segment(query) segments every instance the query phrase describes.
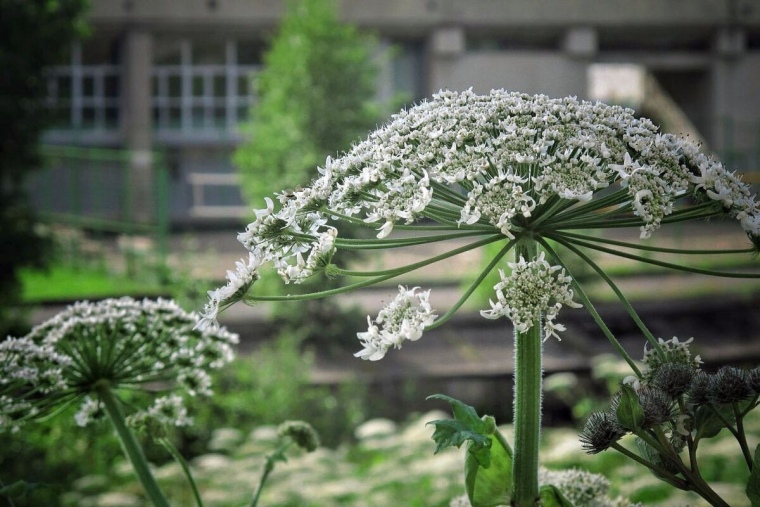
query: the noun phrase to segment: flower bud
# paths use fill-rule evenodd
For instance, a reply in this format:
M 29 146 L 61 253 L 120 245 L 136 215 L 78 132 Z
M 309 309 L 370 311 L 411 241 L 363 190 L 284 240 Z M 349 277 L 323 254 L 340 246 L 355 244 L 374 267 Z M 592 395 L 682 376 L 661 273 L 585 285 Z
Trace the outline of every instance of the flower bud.
M 709 390 L 711 375 L 704 372 L 698 372 L 692 379 L 688 392 L 689 400 L 693 405 L 703 405 L 710 402 Z
M 290 437 L 296 445 L 309 452 L 314 451 L 320 444 L 318 434 L 310 424 L 302 421 L 287 421 L 278 426 L 278 435 L 281 437 Z
M 582 444 L 582 448 L 589 454 L 596 454 L 608 449 L 611 445 L 624 436 L 626 432 L 619 423 L 614 413 L 606 412 L 595 412 L 590 414 L 582 431 L 579 437 Z
M 748 379 L 750 386 L 755 393 L 756 394 L 760 394 L 760 366 L 756 367 L 748 372 Z
M 673 415 L 673 400 L 668 394 L 658 389 L 649 387 L 641 389 L 638 394 L 640 403 L 644 413 L 644 420 L 641 426 L 646 429 L 670 421 Z
M 711 402 L 718 403 L 731 403 L 743 401 L 753 395 L 751 385 L 750 387 L 749 374 L 744 370 L 730 366 L 724 366 L 716 374 L 711 377 L 709 385 L 709 397 Z
M 696 372 L 692 366 L 680 363 L 666 363 L 661 365 L 653 376 L 652 383 L 654 387 L 670 396 L 671 398 L 675 398 L 685 393 L 689 387 Z

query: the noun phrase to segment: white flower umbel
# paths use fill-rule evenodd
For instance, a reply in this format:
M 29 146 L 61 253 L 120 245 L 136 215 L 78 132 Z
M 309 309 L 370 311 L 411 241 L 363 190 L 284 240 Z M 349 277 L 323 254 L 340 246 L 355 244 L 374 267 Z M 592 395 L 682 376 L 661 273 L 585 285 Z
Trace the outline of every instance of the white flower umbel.
M 543 317 L 544 341 L 551 336 L 561 339 L 557 333 L 566 330 L 563 325 L 555 322 L 559 312 L 563 306 L 578 308 L 583 307 L 572 300 L 574 292 L 570 288 L 571 279 L 560 266 L 551 266 L 545 259 L 542 251 L 536 259 L 528 261 L 521 257 L 517 263 L 507 263 L 511 270 L 510 276 L 506 276 L 503 270 L 500 270 L 501 280 L 495 287 L 497 302 L 491 301 L 491 309 L 480 311 L 484 318 L 495 319 L 504 316 L 510 319 L 518 332 L 524 333 Z
M 416 292 L 420 287 L 409 289 L 399 285 L 399 293 L 390 304 L 380 311 L 374 323 L 368 318 L 369 327 L 367 332 L 356 333 L 364 348 L 354 356 L 364 359 L 374 361 L 381 359 L 391 347 L 400 348 L 404 340 L 415 341 L 421 337 L 424 329 L 435 321 L 436 317 L 428 301 L 430 291 Z
M 68 404 L 81 403 L 75 419 L 83 427 L 103 412 L 102 395 L 105 390 L 116 394 L 123 390 L 135 392 L 131 397 L 130 405 L 138 410 L 159 411 L 176 414 L 175 424 L 187 423 L 187 416 L 177 405 L 182 399 L 179 394 L 210 394 L 209 370 L 221 368 L 233 359 L 233 345 L 237 343 L 238 337 L 222 328 L 193 329 L 197 318 L 169 300 L 149 300 L 137 301 L 130 298 L 104 300 L 96 303 L 84 302 L 77 303 L 32 330 L 28 335 L 17 339 L 11 338 L 0 343 L 0 430 L 13 428 L 26 420 L 45 416 Z M 152 408 L 148 408 L 156 395 L 168 391 L 172 395 L 168 398 L 160 398 Z M 164 410 L 171 405 L 172 411 Z
M 199 326 L 214 326 L 219 311 L 239 300 L 258 300 L 251 286 L 263 264 L 272 264 L 285 282 L 300 283 L 325 268 L 343 275 L 331 265 L 333 253 L 343 249 L 396 248 L 424 241 L 390 240 L 397 229 L 434 229 L 453 237 L 490 236 L 494 241 L 521 237 L 527 231 L 534 238 L 573 241 L 568 235 L 604 228 L 638 227 L 641 238 L 649 237 L 664 224 L 725 216 L 736 219 L 760 251 L 760 211 L 748 185 L 689 141 L 661 132 L 648 119 L 636 118 L 632 110 L 568 98 L 559 99 L 495 90 L 488 95 L 447 91 L 398 114 L 338 158 L 328 158 L 312 185 L 281 193 L 276 200 L 266 198 L 266 207 L 255 211 L 256 218 L 237 238 L 252 253 L 247 263 L 241 262 L 226 286 L 211 292 Z M 379 228 L 379 244 L 342 238 L 343 223 Z

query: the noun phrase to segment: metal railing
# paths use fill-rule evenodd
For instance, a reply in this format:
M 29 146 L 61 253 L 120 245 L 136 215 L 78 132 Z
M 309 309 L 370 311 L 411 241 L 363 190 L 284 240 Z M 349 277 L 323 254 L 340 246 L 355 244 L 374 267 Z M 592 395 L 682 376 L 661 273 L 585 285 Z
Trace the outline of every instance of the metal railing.
M 136 209 L 135 193 L 130 161 L 131 153 L 125 150 L 100 149 L 66 146 L 43 146 L 41 150 L 45 166 L 30 179 L 29 189 L 31 198 L 40 215 L 50 223 L 61 224 L 102 233 L 149 236 L 154 239 L 157 253 L 162 256 L 167 252 L 169 219 L 167 170 L 162 155 L 153 153 L 150 188 L 150 196 L 140 196 L 142 202 L 148 202 L 148 209 Z

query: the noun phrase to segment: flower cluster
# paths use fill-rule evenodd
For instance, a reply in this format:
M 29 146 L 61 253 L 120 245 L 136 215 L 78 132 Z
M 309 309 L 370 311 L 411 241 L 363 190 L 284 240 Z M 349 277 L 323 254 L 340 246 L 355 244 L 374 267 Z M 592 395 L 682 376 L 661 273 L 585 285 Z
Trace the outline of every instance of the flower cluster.
M 552 336 L 560 339 L 557 332 L 566 330 L 563 325 L 554 321 L 563 306 L 578 308 L 582 306 L 572 300 L 573 292 L 569 287 L 572 279 L 565 275 L 564 269 L 558 266 L 551 266 L 545 259 L 542 251 L 537 258 L 528 262 L 522 257 L 515 263 L 507 263 L 512 271 L 508 277 L 500 270 L 502 281 L 495 286 L 497 301 L 491 301 L 491 310 L 481 311 L 481 315 L 492 320 L 504 315 L 512 321 L 517 331 L 524 332 L 531 328 L 543 315 L 544 321 L 544 340 Z
M 312 452 L 318 448 L 320 444 L 319 436 L 315 429 L 309 424 L 303 421 L 287 421 L 280 424 L 277 429 L 277 433 L 280 438 L 289 438 L 300 448 L 308 452 Z
M 540 468 L 539 483 L 543 485 L 551 485 L 557 487 L 573 507 L 634 507 L 641 504 L 634 504 L 622 497 L 610 497 L 610 483 L 604 476 L 578 469 L 552 470 Z M 467 495 L 454 498 L 450 502 L 448 507 L 473 507 Z
M 228 282 L 224 287 L 208 291 L 209 301 L 205 306 L 204 310 L 201 315 L 201 319 L 196 323 L 196 328 L 203 331 L 209 328 L 214 328 L 218 327 L 217 318 L 218 313 L 225 302 L 232 300 L 235 296 L 239 297 L 246 292 L 253 283 L 260 278 L 258 268 L 261 263 L 261 257 L 257 251 L 250 251 L 247 263 L 242 259 L 236 262 L 236 271 L 228 270 L 226 278 Z
M 614 396 L 607 411 L 591 413 L 580 436 L 583 448 L 589 453 L 594 454 L 615 446 L 618 440 L 630 432 L 639 436 L 651 433 L 667 435 L 673 453 L 677 454 L 685 447 L 687 438 L 711 437 L 716 421 L 721 420 L 727 425 L 741 424 L 739 420 L 757 406 L 760 398 L 760 367 L 750 370 L 727 366 L 711 375 L 700 370 L 701 362 L 699 356 L 692 356 L 689 349 L 692 339 L 682 342 L 675 337 L 669 340 L 658 339 L 660 347 L 656 349 L 645 349 L 644 363 L 646 367 L 640 378 L 628 377 L 623 381 L 623 389 Z M 668 454 L 665 450 L 653 448 L 651 443 L 638 445 L 654 460 L 660 460 L 662 455 Z M 738 404 L 729 410 L 730 416 L 724 417 L 722 407 Z M 737 429 L 729 427 L 734 434 L 739 434 Z
M 367 332 L 357 334 L 364 348 L 354 355 L 360 358 L 375 361 L 381 359 L 391 347 L 400 348 L 404 340 L 416 341 L 420 338 L 425 327 L 433 323 L 436 317 L 428 301 L 430 291 L 417 293 L 418 287 L 410 289 L 399 286 L 399 293 L 389 305 L 380 311 L 374 323 L 368 318 L 369 327 Z
M 494 241 L 549 239 L 568 242 L 570 231 L 634 226 L 644 239 L 666 223 L 727 215 L 736 219 L 760 249 L 760 209 L 748 186 L 691 142 L 660 132 L 649 120 L 636 118 L 632 110 L 568 98 L 559 99 L 495 90 L 489 94 L 443 91 L 410 109 L 402 111 L 338 158 L 328 158 L 313 183 L 269 200 L 238 238 L 255 259 L 223 289 L 212 291 L 200 326 L 215 325 L 219 309 L 242 299 L 257 300 L 249 289 L 259 267 L 270 262 L 286 283 L 297 283 L 326 268 L 334 275 L 333 252 L 342 249 L 396 248 L 424 242 L 424 238 L 409 240 L 390 234 L 404 228 L 430 229 L 457 237 L 480 235 Z M 341 237 L 341 222 L 378 228 L 376 244 Z M 559 292 L 542 310 L 555 308 L 557 304 L 570 304 L 567 295 Z M 507 306 L 499 300 L 487 316 L 506 311 Z M 372 326 L 361 339 L 366 343 L 376 343 Z M 566 282 L 551 276 L 550 290 L 558 289 Z M 547 334 L 556 335 L 557 328 L 550 318 Z M 687 204 L 688 212 L 678 213 Z
M 232 346 L 237 343 L 237 336 L 223 329 L 194 329 L 197 317 L 182 310 L 175 302 L 162 299 L 137 301 L 130 298 L 104 300 L 96 303 L 79 302 L 35 328 L 26 337 L 10 338 L 0 344 L 0 429 L 16 428 L 23 421 L 46 415 L 65 405 L 80 402 L 80 408 L 75 417 L 78 425 L 85 426 L 104 411 L 98 396 L 100 388 L 115 391 L 121 389 L 140 390 L 149 398 L 163 391 L 171 391 L 179 387 L 188 394 L 209 394 L 211 382 L 208 371 L 220 368 L 233 359 Z M 172 424 L 183 425 L 189 423 L 180 395 L 170 394 L 145 405 L 145 412 Z
M 550 484 L 557 487 L 571 504 L 576 507 L 633 507 L 641 504 L 634 504 L 622 497 L 614 497 L 610 495 L 611 484 L 604 476 L 579 469 L 554 470 L 540 469 L 540 484 Z
M 645 346 L 644 356 L 643 361 L 646 368 L 644 375 L 644 382 L 650 382 L 662 375 L 660 371 L 663 367 L 672 371 L 676 368 L 683 367 L 692 371 L 699 371 L 702 361 L 699 355 L 692 357 L 690 346 L 694 338 L 690 338 L 682 343 L 676 336 L 668 340 L 658 339 L 659 346 L 659 350 Z

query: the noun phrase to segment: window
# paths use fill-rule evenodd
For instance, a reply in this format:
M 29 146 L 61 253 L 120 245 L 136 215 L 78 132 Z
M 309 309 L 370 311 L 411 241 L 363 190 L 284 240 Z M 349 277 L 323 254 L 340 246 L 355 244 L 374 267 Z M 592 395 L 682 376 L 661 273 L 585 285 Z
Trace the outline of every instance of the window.
M 118 128 L 120 93 L 120 66 L 109 63 L 93 63 L 83 64 L 82 49 L 81 44 L 75 43 L 72 47 L 72 56 L 70 65 L 55 66 L 48 69 L 47 80 L 47 103 L 54 117 L 54 128 L 69 129 L 104 130 Z
M 163 58 L 153 67 L 153 100 L 154 118 L 157 129 L 206 130 L 233 130 L 244 117 L 254 100 L 249 83 L 253 76 L 260 68 L 259 64 L 247 63 L 243 64 L 238 54 L 238 42 L 230 40 L 220 43 L 213 41 L 205 41 L 201 44 L 185 39 L 173 45 L 174 51 L 166 51 Z M 253 58 L 251 48 L 244 44 L 245 51 L 244 60 L 248 61 Z

